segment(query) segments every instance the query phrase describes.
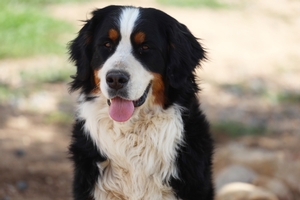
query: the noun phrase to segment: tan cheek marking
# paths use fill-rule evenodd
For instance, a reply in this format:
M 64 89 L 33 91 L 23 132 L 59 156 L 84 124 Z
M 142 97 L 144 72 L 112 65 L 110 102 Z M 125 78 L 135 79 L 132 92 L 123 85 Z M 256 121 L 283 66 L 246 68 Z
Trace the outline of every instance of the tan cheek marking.
M 159 105 L 164 106 L 165 102 L 165 97 L 164 92 L 165 88 L 163 80 L 161 75 L 157 73 L 152 73 L 153 77 L 154 76 L 152 89 L 152 93 L 155 98 L 154 103 Z
M 93 91 L 91 92 L 95 94 L 100 92 L 100 78 L 98 76 L 98 70 L 94 70 L 94 78 L 95 88 L 92 90 Z
M 113 41 L 116 41 L 119 37 L 119 35 L 118 31 L 114 29 L 110 29 L 108 33 L 109 38 Z
M 134 39 L 135 43 L 138 44 L 142 44 L 145 40 L 145 33 L 143 32 L 139 32 L 135 34 Z

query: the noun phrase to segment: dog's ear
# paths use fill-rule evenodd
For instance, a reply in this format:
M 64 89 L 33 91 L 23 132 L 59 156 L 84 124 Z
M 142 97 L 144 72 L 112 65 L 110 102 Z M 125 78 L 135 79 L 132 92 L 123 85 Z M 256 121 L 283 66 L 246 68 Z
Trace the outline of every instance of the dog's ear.
M 177 88 L 182 87 L 188 80 L 194 76 L 194 72 L 195 68 L 199 65 L 200 60 L 205 58 L 205 52 L 197 40 L 192 34 L 186 26 L 182 24 L 175 20 L 168 24 L 167 28 L 167 32 L 169 45 L 169 55 L 167 67 L 167 74 L 169 82 L 172 87 Z
M 77 37 L 69 43 L 70 60 L 74 62 L 77 68 L 76 74 L 72 78 L 74 79 L 71 85 L 71 91 L 77 90 L 83 86 L 84 82 L 88 81 L 92 75 L 92 71 L 91 62 L 93 54 L 93 46 L 92 46 L 94 38 L 95 29 L 100 26 L 106 13 L 109 11 L 110 7 L 107 7 L 103 9 L 97 9 L 92 12 L 92 19 L 86 20 L 84 25 L 79 32 Z
M 90 62 L 90 57 L 92 49 L 91 48 L 91 44 L 93 37 L 92 32 L 93 34 L 94 25 L 93 18 L 86 22 L 82 28 L 79 32 L 77 37 L 72 41 L 69 44 L 69 46 L 70 60 L 74 62 L 77 68 L 76 74 L 71 77 L 74 79 L 71 85 L 71 90 L 73 91 L 79 89 L 84 81 L 86 81 L 89 77 L 91 71 Z

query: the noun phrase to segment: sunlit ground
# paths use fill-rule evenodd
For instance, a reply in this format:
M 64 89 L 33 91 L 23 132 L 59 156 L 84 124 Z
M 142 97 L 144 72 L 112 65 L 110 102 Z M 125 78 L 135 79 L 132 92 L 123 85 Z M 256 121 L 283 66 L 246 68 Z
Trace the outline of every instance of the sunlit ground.
M 62 200 L 71 199 L 71 174 L 72 166 L 68 159 L 67 149 L 70 141 L 70 131 L 73 118 L 76 95 L 68 93 L 69 76 L 74 73 L 74 67 L 68 60 L 66 45 L 68 41 L 72 40 L 82 24 L 81 20 L 87 19 L 94 8 L 114 4 L 134 5 L 159 8 L 187 25 L 207 51 L 208 59 L 197 73 L 200 79 L 202 90 L 199 98 L 212 126 L 212 133 L 216 141 L 215 168 L 215 177 L 217 190 L 229 182 L 244 182 L 253 184 L 283 200 L 294 200 L 300 199 L 300 82 L 300 49 L 300 2 L 296 0 L 277 1 L 263 0 L 239 1 L 235 0 L 202 2 L 188 1 L 171 3 L 165 0 L 106 1 L 90 2 L 65 0 L 50 4 L 44 1 L 32 0 L 25 3 L 3 1 L 0 5 L 4 11 L 0 13 L 1 38 L 0 60 L 0 200 L 14 199 L 19 200 Z

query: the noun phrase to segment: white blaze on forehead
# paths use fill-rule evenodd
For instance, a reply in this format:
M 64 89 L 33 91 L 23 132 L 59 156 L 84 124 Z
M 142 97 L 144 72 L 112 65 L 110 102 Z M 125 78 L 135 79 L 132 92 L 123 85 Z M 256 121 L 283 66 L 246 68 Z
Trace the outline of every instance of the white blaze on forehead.
M 119 24 L 121 39 L 116 49 L 112 56 L 105 62 L 100 72 L 100 80 L 106 80 L 106 76 L 107 72 L 113 70 L 118 70 L 125 71 L 130 75 L 130 79 L 126 87 L 129 100 L 136 100 L 140 98 L 143 94 L 147 87 L 149 83 L 153 77 L 133 55 L 133 50 L 131 40 L 131 36 L 140 13 L 138 8 L 128 7 L 122 10 L 119 20 Z M 101 81 L 100 85 L 102 93 L 108 98 L 110 98 L 108 92 L 109 87 L 105 81 Z
M 122 13 L 120 19 L 120 30 L 122 37 L 123 38 L 130 41 L 130 36 L 133 30 L 135 23 L 137 20 L 139 16 L 139 11 L 137 8 L 133 8 L 130 7 L 126 8 L 125 8 Z

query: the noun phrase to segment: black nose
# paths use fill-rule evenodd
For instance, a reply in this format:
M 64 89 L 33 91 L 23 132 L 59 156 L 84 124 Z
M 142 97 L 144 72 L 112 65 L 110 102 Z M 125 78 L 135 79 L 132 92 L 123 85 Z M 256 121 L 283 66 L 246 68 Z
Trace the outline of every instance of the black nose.
M 110 71 L 112 72 L 108 72 L 106 76 L 106 81 L 109 87 L 116 90 L 123 88 L 128 82 L 129 81 L 129 77 L 128 73 L 127 73 L 123 71 Z

